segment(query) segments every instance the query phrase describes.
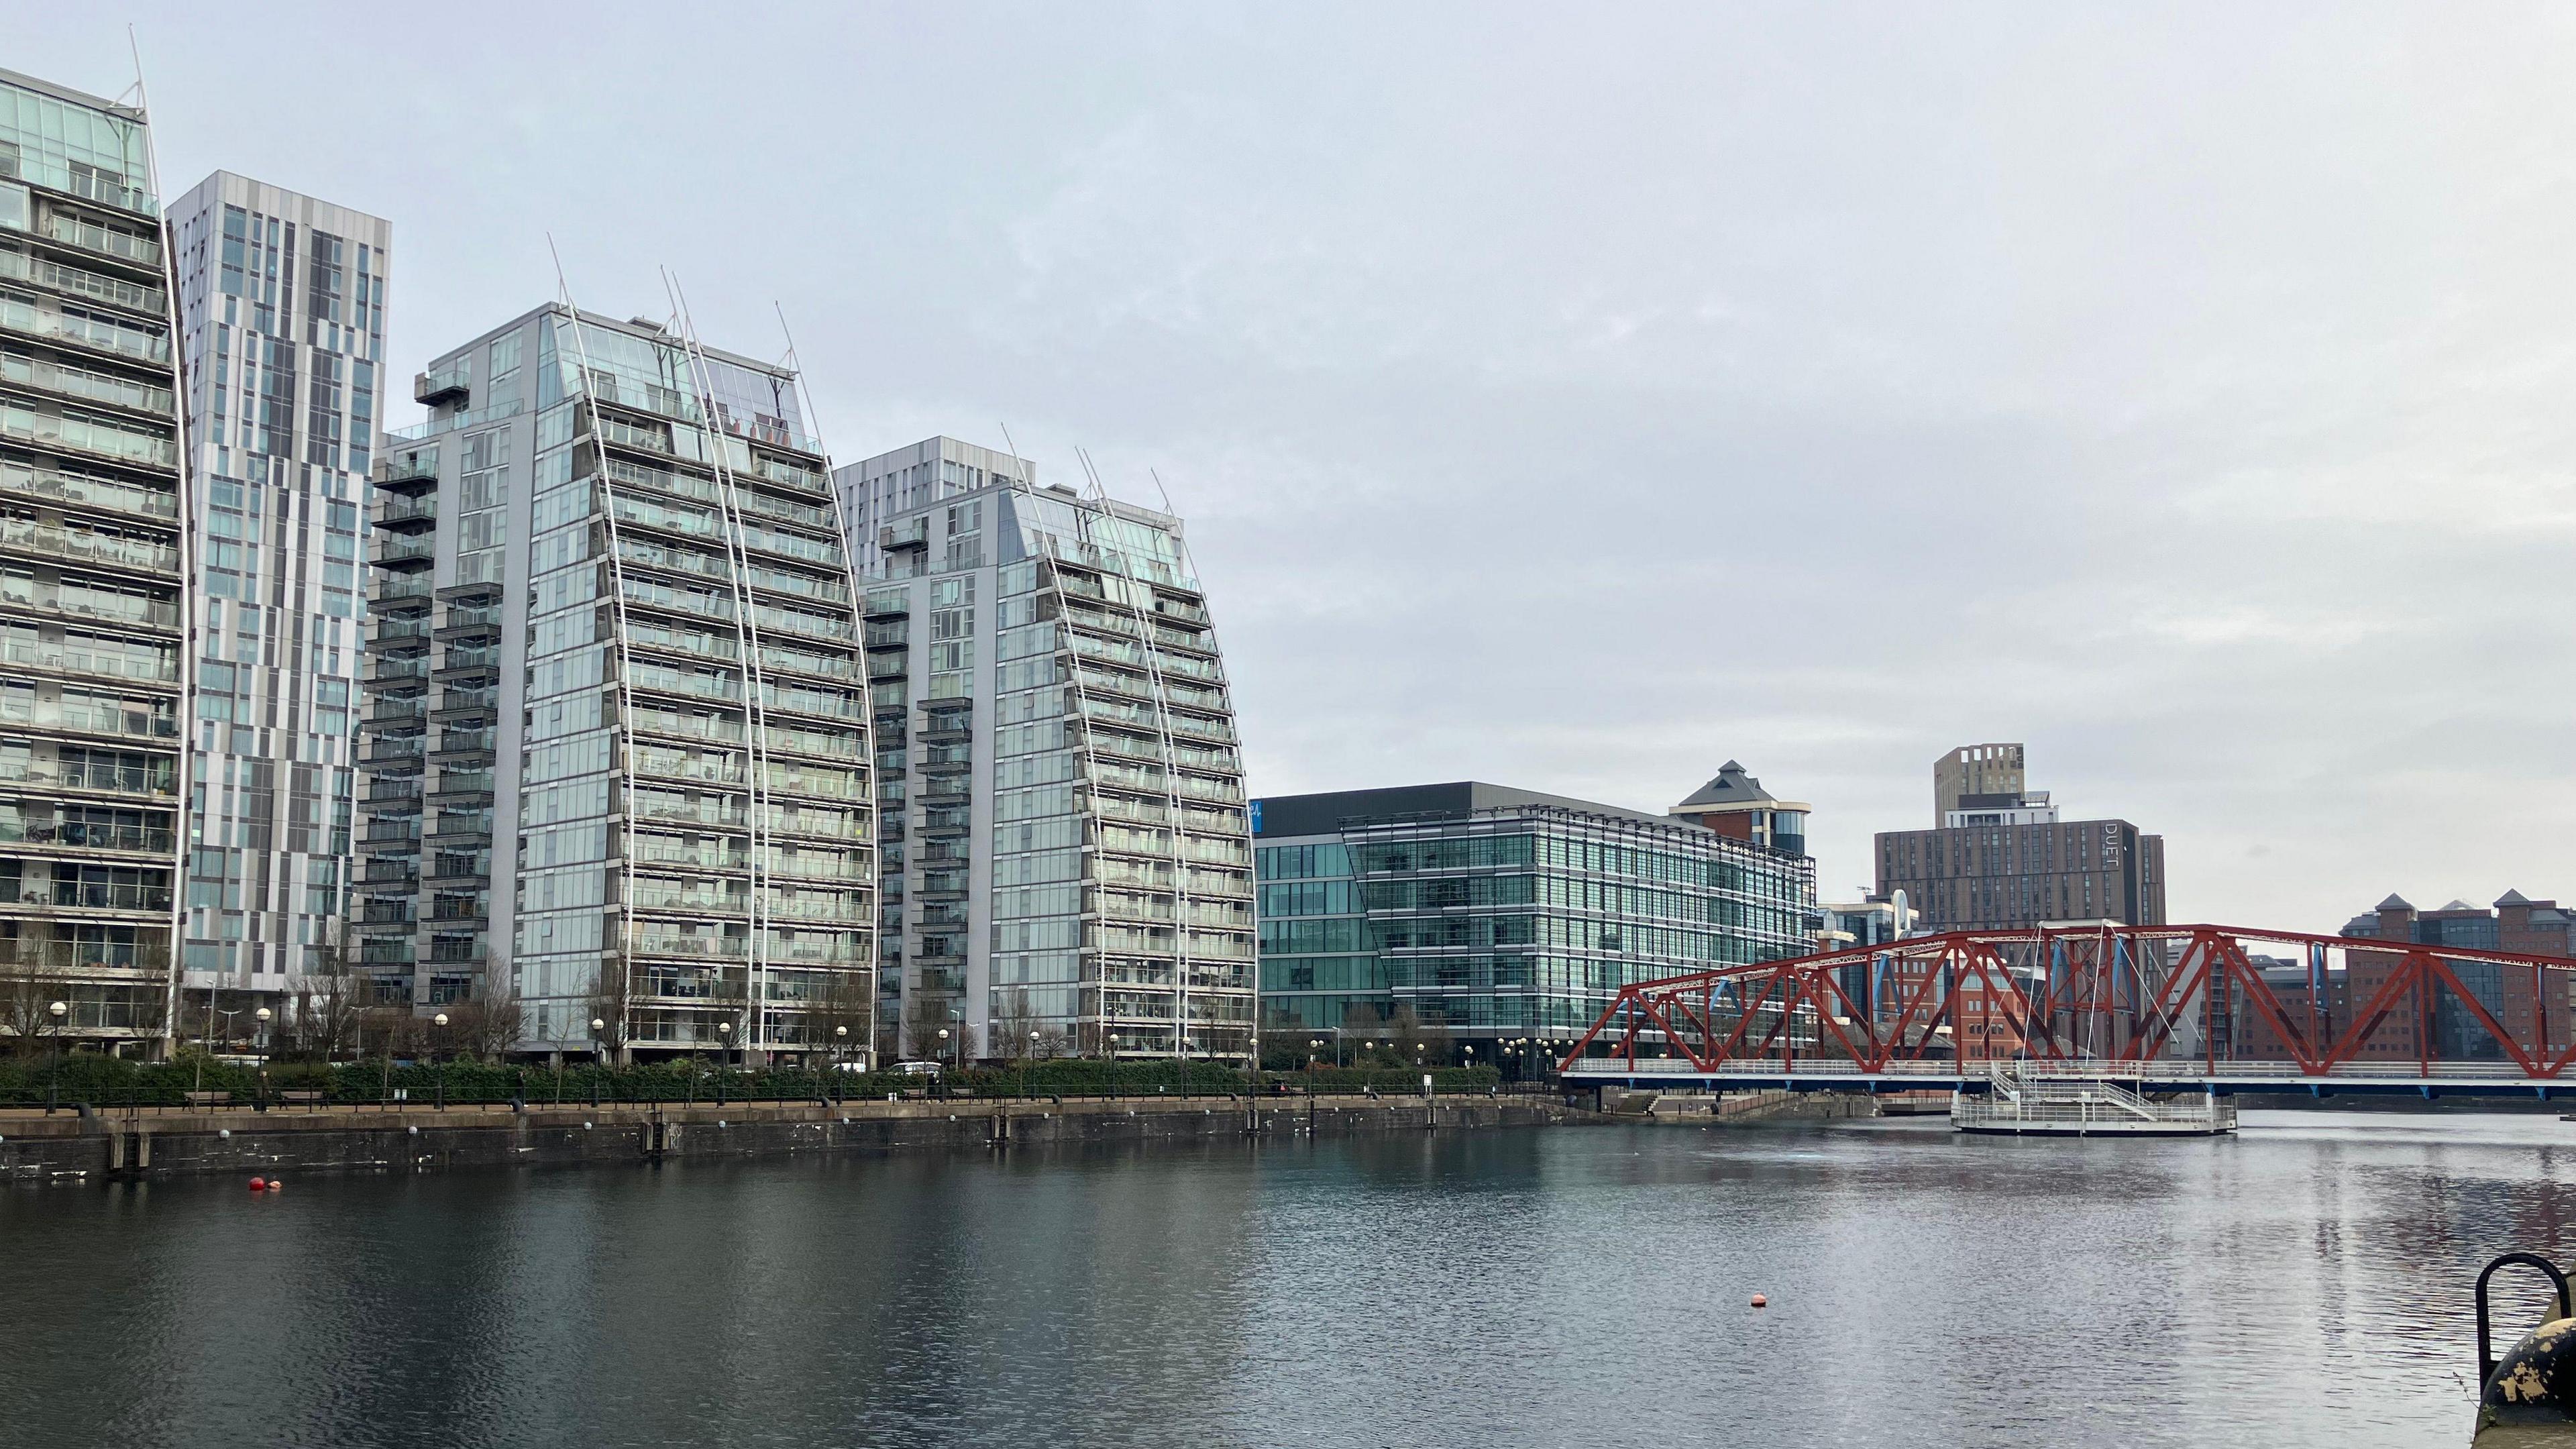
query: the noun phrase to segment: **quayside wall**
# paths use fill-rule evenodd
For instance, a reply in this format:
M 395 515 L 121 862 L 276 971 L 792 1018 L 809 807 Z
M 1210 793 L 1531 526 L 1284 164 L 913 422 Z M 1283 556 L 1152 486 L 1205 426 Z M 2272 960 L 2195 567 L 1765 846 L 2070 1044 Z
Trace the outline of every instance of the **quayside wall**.
M 767 1102 L 709 1105 L 345 1110 L 252 1112 L 236 1108 L 192 1112 L 0 1114 L 0 1182 L 59 1183 L 212 1174 L 293 1176 L 316 1172 L 424 1172 L 512 1165 L 570 1166 L 817 1153 L 1000 1149 L 1061 1144 L 1139 1144 L 1476 1130 L 1605 1120 L 1598 1114 L 1545 1099 L 1327 1097 L 1074 1101 L 875 1101 L 829 1105 Z

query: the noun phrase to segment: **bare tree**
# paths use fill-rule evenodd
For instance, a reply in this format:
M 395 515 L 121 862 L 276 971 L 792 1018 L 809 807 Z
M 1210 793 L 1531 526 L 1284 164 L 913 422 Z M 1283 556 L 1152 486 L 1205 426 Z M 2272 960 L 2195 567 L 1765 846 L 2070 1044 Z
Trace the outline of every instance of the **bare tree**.
M 515 986 L 506 970 L 484 976 L 482 993 L 452 1006 L 449 1010 L 453 1047 L 470 1057 L 498 1062 L 517 1046 L 525 1032 L 526 1013 Z
M 356 972 L 353 963 L 335 947 L 317 951 L 316 970 L 296 979 L 280 1026 L 290 1054 L 329 1063 L 354 1046 L 370 987 Z
M 0 1029 L 8 1032 L 20 1054 L 34 1054 L 45 1049 L 46 1042 L 59 1030 L 50 1010 L 52 1002 L 61 999 L 66 977 L 59 967 L 20 954 L 0 963 Z
M 865 978 L 856 973 L 836 970 L 824 973 L 806 1004 L 803 1020 L 804 1041 L 814 1053 L 833 1055 L 851 1047 L 866 1049 L 873 1036 L 874 1001 Z
M 998 1054 L 1016 1059 L 1027 1057 L 1033 1050 L 1040 1032 L 1032 1010 L 1027 990 L 1023 986 L 1008 993 L 1002 1018 L 995 1027 L 1002 1037 Z
M 904 1032 L 906 1056 L 918 1060 L 937 1060 L 945 1057 L 948 1044 L 939 1037 L 940 1029 L 948 1024 L 944 1018 L 934 1018 L 916 1009 L 906 1023 Z
M 621 1066 L 628 1064 L 633 1027 L 632 1016 L 634 993 L 631 971 L 624 961 L 614 958 L 603 958 L 586 1005 L 585 1031 L 593 1021 L 600 1023 L 596 1036 L 599 1049 L 609 1063 Z

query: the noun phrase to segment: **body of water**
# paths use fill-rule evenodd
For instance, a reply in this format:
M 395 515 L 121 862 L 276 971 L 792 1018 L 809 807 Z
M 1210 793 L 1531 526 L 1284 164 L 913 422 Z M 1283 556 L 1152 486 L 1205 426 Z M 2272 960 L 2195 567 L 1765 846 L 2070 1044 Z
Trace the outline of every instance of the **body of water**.
M 2416 1446 L 2466 1443 L 2473 1410 L 2472 1275 L 2511 1248 L 2561 1255 L 2576 1208 L 2576 1126 L 2545 1116 L 2250 1113 L 2237 1139 L 2115 1143 L 1959 1138 L 1936 1120 L 1743 1129 L 1569 1128 L 1174 1149 L 887 1157 L 412 1177 L 307 1177 L 268 1197 L 230 1180 L 0 1190 L 0 1440 L 24 1445 L 1471 1445 Z

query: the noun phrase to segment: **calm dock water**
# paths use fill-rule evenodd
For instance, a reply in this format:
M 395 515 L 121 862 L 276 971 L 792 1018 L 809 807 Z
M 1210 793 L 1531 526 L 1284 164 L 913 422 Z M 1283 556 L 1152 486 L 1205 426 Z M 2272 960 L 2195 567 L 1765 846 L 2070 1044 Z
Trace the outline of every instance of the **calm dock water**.
M 1114 1152 L 1050 1152 L 297 1181 L 275 1198 L 216 1181 L 0 1190 L 0 1275 L 10 1305 L 0 1407 L 12 1443 L 156 1445 L 1710 1445 L 2464 1445 L 2471 1414 L 2470 1278 L 2488 1256 L 2515 1247 L 2566 1256 L 2576 1201 L 2576 1127 L 2551 1117 L 2249 1113 L 2240 1138 L 2147 1142 L 1964 1139 L 1936 1120 L 1725 1130 L 1616 1126 Z

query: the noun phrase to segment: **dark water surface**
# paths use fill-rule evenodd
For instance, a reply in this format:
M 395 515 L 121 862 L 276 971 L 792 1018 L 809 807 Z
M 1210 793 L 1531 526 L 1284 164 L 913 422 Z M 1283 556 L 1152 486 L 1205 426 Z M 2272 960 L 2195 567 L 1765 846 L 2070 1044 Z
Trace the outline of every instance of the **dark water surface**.
M 12 1445 L 1687 1445 L 2465 1445 L 2472 1407 L 2471 1277 L 2486 1257 L 2516 1247 L 2564 1256 L 2576 1203 L 2576 1126 L 2549 1117 L 2253 1114 L 2237 1140 L 2118 1144 L 1960 1139 L 1936 1121 L 1749 1130 L 1551 1129 L 1217 1148 L 906 1157 L 398 1178 L 303 1178 L 272 1199 L 228 1181 L 0 1190 L 0 1442 Z

